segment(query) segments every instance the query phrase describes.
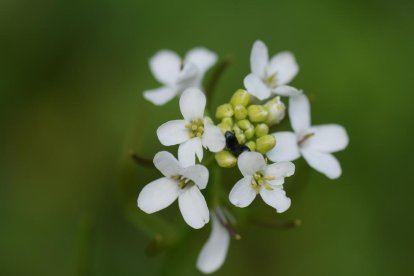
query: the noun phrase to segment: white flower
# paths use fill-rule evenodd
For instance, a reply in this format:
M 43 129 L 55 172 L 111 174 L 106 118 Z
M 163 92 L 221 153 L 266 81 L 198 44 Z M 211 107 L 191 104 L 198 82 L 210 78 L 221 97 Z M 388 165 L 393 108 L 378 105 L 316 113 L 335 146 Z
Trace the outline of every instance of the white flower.
M 338 178 L 341 174 L 341 167 L 337 159 L 331 153 L 345 149 L 348 144 L 349 140 L 346 130 L 342 126 L 335 124 L 330 124 L 315 126 L 311 126 L 310 106 L 308 98 L 304 95 L 295 96 L 290 98 L 289 107 L 289 114 L 291 125 L 295 133 L 291 132 L 277 132 L 273 134 L 277 141 L 277 146 L 267 153 L 267 157 L 274 162 L 283 161 L 292 161 L 298 158 L 302 155 L 309 165 L 316 170 L 322 173 L 331 179 Z
M 230 234 L 220 221 L 218 217 L 215 212 L 211 212 L 212 226 L 212 230 L 210 235 L 207 241 L 204 245 L 198 257 L 197 262 L 197 268 L 202 272 L 206 274 L 212 273 L 218 270 L 223 264 L 227 255 L 228 250 L 230 242 Z
M 203 146 L 213 152 L 219 152 L 225 147 L 225 140 L 224 136 L 219 128 L 211 124 L 211 121 L 208 117 L 204 118 L 204 111 L 206 103 L 206 97 L 198 88 L 189 88 L 181 94 L 180 103 L 180 110 L 185 120 L 175 120 L 162 124 L 157 130 L 157 135 L 161 143 L 166 146 L 180 144 L 178 151 L 178 157 L 183 166 L 187 166 L 195 164 L 195 156 L 196 154 L 200 162 L 203 157 Z
M 251 74 L 247 75 L 244 80 L 244 84 L 248 92 L 255 96 L 260 100 L 264 100 L 270 97 L 272 92 L 273 93 L 283 96 L 291 96 L 300 94 L 302 92 L 293 87 L 285 85 L 288 83 L 295 77 L 298 72 L 299 68 L 292 53 L 288 52 L 282 52 L 272 57 L 269 62 L 268 50 L 265 44 L 262 41 L 258 40 L 253 45 L 250 58 Z
M 217 55 L 209 50 L 201 47 L 197 47 L 189 51 L 183 61 L 175 52 L 168 50 L 162 50 L 156 53 L 150 60 L 150 68 L 155 78 L 164 85 L 160 88 L 149 90 L 144 92 L 144 98 L 156 105 L 162 105 L 171 100 L 175 96 L 183 92 L 186 88 L 193 87 L 197 87 L 201 88 L 202 80 L 205 73 L 208 69 L 216 63 L 217 59 Z
M 260 153 L 254 152 L 244 152 L 238 159 L 238 167 L 244 177 L 236 183 L 230 193 L 229 198 L 234 205 L 242 208 L 249 206 L 259 192 L 265 203 L 276 209 L 277 213 L 281 213 L 285 211 L 290 207 L 291 201 L 286 195 L 285 191 L 283 190 L 284 178 L 293 175 L 295 170 L 294 164 L 290 162 L 282 162 L 266 165 L 264 157 Z
M 163 151 L 156 154 L 153 160 L 155 167 L 165 176 L 146 185 L 142 190 L 139 195 L 137 202 L 140 209 L 149 214 L 162 210 L 170 205 L 178 198 L 179 208 L 186 223 L 190 226 L 196 229 L 202 228 L 205 224 L 209 222 L 209 211 L 205 200 L 199 189 L 205 189 L 208 181 L 209 173 L 205 166 L 199 165 L 194 165 L 187 167 L 182 167 L 175 157 L 169 152 Z

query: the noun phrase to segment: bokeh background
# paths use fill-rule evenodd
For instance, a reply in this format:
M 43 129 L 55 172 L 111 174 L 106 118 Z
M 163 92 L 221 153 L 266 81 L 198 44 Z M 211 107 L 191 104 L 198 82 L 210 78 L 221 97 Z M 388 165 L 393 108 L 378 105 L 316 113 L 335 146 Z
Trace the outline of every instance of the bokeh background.
M 144 252 L 152 238 L 150 232 L 141 225 L 153 222 L 135 207 L 136 198 L 143 185 L 159 176 L 157 171 L 135 165 L 128 156 L 128 151 L 132 149 L 149 158 L 162 148 L 154 132 L 161 123 L 180 116 L 176 99 L 160 109 L 145 101 L 141 92 L 158 85 L 148 70 L 148 58 L 161 48 L 169 48 L 183 54 L 192 47 L 203 45 L 223 56 L 231 55 L 233 62 L 219 82 L 213 104 L 226 101 L 234 90 L 242 86 L 242 79 L 249 71 L 249 53 L 254 40 L 261 39 L 267 43 L 272 54 L 285 49 L 293 51 L 300 65 L 300 72 L 292 84 L 303 89 L 313 98 L 313 122 L 317 124 L 335 122 L 346 126 L 351 139 L 348 149 L 338 154 L 344 173 L 339 180 L 333 181 L 305 168 L 303 161 L 299 161 L 297 175 L 285 186 L 294 203 L 284 215 L 273 215 L 275 221 L 282 223 L 291 219 L 301 219 L 302 225 L 294 229 L 271 229 L 249 224 L 238 227 L 243 240 L 232 242 L 226 263 L 216 275 L 364 275 L 409 275 L 414 270 L 413 161 L 413 121 L 414 2 L 401 0 L 389 1 L 330 0 L 300 1 L 214 1 L 48 0 L 1 0 L 0 7 L 0 102 L 1 107 L 0 164 L 0 275 L 198 275 L 195 265 L 197 255 L 209 233 L 209 225 L 200 231 L 190 231 L 181 218 L 176 204 L 161 213 L 169 226 L 185 234 L 180 243 L 151 257 Z M 251 210 L 270 214 L 263 203 L 257 200 Z M 224 189 L 230 189 L 233 183 L 224 183 Z

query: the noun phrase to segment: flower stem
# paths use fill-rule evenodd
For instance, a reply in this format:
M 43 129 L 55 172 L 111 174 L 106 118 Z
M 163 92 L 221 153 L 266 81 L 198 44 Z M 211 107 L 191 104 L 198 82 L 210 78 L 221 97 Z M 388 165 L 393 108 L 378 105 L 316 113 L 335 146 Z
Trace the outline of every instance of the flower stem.
M 154 168 L 154 166 L 152 160 L 142 157 L 132 150 L 130 150 L 129 154 L 133 161 L 137 164 L 145 167 Z
M 211 108 L 212 100 L 214 94 L 218 83 L 221 77 L 224 72 L 228 67 L 231 64 L 232 60 L 228 55 L 227 57 L 225 57 L 217 63 L 213 70 L 207 83 L 205 86 L 206 87 L 205 91 L 207 99 L 207 110 L 212 111 L 209 109 Z M 210 112 L 210 115 L 214 113 Z

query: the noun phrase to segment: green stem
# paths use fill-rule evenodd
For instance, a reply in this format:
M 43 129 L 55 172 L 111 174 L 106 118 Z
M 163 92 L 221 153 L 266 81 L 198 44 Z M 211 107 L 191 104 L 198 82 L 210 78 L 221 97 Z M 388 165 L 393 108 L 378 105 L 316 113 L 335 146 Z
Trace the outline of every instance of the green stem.
M 154 166 L 152 160 L 145 158 L 139 155 L 132 150 L 130 150 L 129 154 L 133 161 L 137 164 L 145 167 L 154 168 Z
M 224 72 L 228 67 L 231 64 L 232 60 L 229 56 L 227 56 L 217 63 L 213 70 L 207 83 L 205 86 L 207 88 L 205 89 L 207 100 L 207 110 L 211 111 L 210 110 L 212 103 L 212 99 L 217 87 L 217 85 L 221 77 Z M 212 114 L 214 113 L 209 112 Z

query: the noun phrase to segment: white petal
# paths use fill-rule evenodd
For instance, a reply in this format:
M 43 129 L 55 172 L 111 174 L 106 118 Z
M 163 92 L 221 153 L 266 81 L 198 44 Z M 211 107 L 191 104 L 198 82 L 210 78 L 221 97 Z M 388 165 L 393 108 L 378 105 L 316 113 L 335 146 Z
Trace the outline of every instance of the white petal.
M 306 144 L 313 149 L 324 152 L 334 152 L 342 150 L 346 148 L 349 142 L 349 139 L 345 128 L 339 125 L 335 124 L 325 124 L 327 125 L 314 126 L 310 129 L 315 135 L 309 138 Z
M 189 62 L 193 64 L 198 68 L 199 72 L 199 74 L 204 75 L 205 72 L 212 66 L 217 62 L 217 55 L 213 52 L 203 47 L 197 47 L 192 49 L 187 53 L 187 54 L 185 58 L 185 62 Z
M 154 157 L 153 161 L 155 166 L 164 176 L 168 177 L 180 175 L 181 171 L 181 167 L 179 163 L 175 157 L 170 153 L 166 151 L 162 151 L 157 153 Z
M 167 122 L 160 126 L 157 130 L 157 135 L 161 143 L 165 146 L 169 146 L 173 145 L 180 144 L 190 139 L 189 132 L 189 130 L 184 126 L 188 123 L 184 120 L 173 120 Z
M 164 177 L 151 182 L 144 187 L 140 193 L 137 202 L 140 209 L 149 214 L 156 212 L 167 207 L 173 203 L 179 195 L 180 189 L 177 184 L 177 182 L 171 179 Z
M 319 152 L 314 150 L 310 148 L 301 149 L 301 153 L 310 166 L 319 172 L 325 175 L 331 179 L 335 179 L 340 176 L 342 172 L 341 167 L 338 161 L 332 154 L 328 153 Z
M 277 94 L 283 96 L 296 96 L 301 94 L 304 92 L 301 90 L 299 90 L 291 86 L 284 85 L 276 87 L 274 90 L 271 91 L 275 94 Z
M 251 71 L 252 73 L 260 78 L 264 78 L 267 67 L 269 61 L 268 54 L 268 50 L 266 46 L 262 41 L 258 40 L 254 42 L 253 47 L 251 52 L 250 61 Z
M 289 116 L 292 128 L 297 134 L 301 134 L 309 130 L 310 126 L 310 104 L 308 99 L 304 94 L 295 96 L 289 98 Z
M 229 199 L 231 203 L 238 207 L 242 207 L 240 208 L 246 207 L 251 204 L 251 203 L 254 199 L 256 196 L 256 191 L 252 188 L 251 183 L 252 178 L 251 176 L 247 176 L 238 181 L 234 186 L 231 191 L 229 195 Z
M 225 138 L 221 131 L 219 127 L 212 125 L 205 121 L 204 126 L 204 131 L 202 139 L 202 143 L 204 147 L 208 148 L 211 152 L 218 152 L 222 150 L 225 146 Z
M 269 74 L 277 73 L 276 77 L 279 85 L 287 84 L 295 77 L 299 70 L 299 68 L 296 62 L 295 58 L 293 54 L 289 52 L 282 52 L 272 57 L 269 64 Z
M 266 165 L 263 155 L 257 152 L 244 152 L 239 156 L 238 161 L 238 165 L 239 169 L 243 176 L 250 176 L 254 175 L 257 171 L 262 171 L 265 169 Z
M 175 96 L 177 95 L 177 91 L 174 89 L 170 87 L 160 87 L 160 88 L 144 91 L 144 98 L 149 101 L 158 106 L 163 105 L 169 101 Z
M 253 74 L 248 74 L 244 79 L 244 85 L 247 91 L 251 94 L 256 97 L 260 100 L 264 100 L 270 97 L 271 95 L 271 91 L 259 77 Z
M 209 177 L 209 172 L 207 168 L 205 166 L 201 165 L 195 165 L 182 169 L 181 174 L 183 176 L 193 181 L 199 188 L 200 189 L 204 189 L 207 185 Z
M 214 272 L 220 268 L 224 262 L 228 251 L 230 240 L 230 236 L 228 232 L 225 227 L 221 224 L 216 216 L 212 213 L 211 217 L 212 221 L 212 231 L 207 241 L 204 245 L 198 257 L 197 262 L 197 267 L 202 273 L 209 274 Z
M 196 66 L 190 63 L 186 63 L 183 68 L 180 72 L 177 79 L 176 83 L 176 87 L 179 92 L 183 92 L 186 88 L 197 86 L 197 82 L 199 78 L 199 71 Z
M 150 60 L 149 65 L 150 63 L 150 69 L 155 77 L 158 81 L 164 84 L 173 85 L 176 81 L 178 77 L 180 71 L 181 61 L 180 57 L 174 52 L 169 50 L 161 50 L 154 55 Z
M 291 199 L 287 197 L 285 192 L 283 189 L 279 188 L 275 188 L 272 190 L 267 190 L 266 188 L 262 187 L 260 190 L 260 194 L 265 203 L 276 209 L 277 213 L 282 213 L 286 211 L 290 207 L 291 203 Z
M 198 187 L 194 185 L 192 187 L 185 189 L 178 199 L 179 205 L 180 210 L 184 219 L 188 225 L 196 229 L 202 228 L 205 224 L 209 222 L 209 211 L 205 200 Z
M 279 179 L 291 176 L 294 174 L 295 170 L 295 165 L 291 162 L 279 162 L 267 166 L 265 170 L 265 176 L 271 176 L 275 178 L 275 179 Z
M 180 98 L 180 109 L 183 116 L 186 120 L 190 121 L 193 119 L 200 119 L 204 118 L 204 112 L 206 104 L 206 98 L 204 94 L 197 88 L 187 88 L 183 93 Z
M 178 159 L 182 167 L 186 167 L 195 165 L 196 161 L 195 156 L 197 155 L 199 161 L 201 162 L 203 157 L 203 150 L 201 140 L 197 137 L 190 139 L 184 143 L 179 146 L 178 153 Z
M 300 157 L 299 148 L 297 142 L 297 138 L 295 134 L 291 132 L 277 132 L 272 134 L 276 140 L 276 146 L 270 151 L 266 153 L 267 157 L 274 162 L 287 161 L 291 161 L 295 160 Z

